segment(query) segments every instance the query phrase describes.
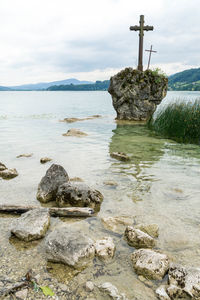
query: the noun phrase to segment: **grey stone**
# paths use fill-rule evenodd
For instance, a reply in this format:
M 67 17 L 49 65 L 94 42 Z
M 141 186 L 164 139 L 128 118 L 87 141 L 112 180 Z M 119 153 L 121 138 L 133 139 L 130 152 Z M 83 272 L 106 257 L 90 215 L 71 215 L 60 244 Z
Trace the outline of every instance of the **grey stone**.
M 49 226 L 50 222 L 50 216 L 47 208 L 40 208 L 38 209 L 34 209 L 27 212 L 23 214 L 18 218 L 13 221 L 11 225 L 11 232 L 20 239 L 25 241 L 29 241 L 36 240 L 42 238 L 45 234 Z
M 200 297 L 200 268 L 187 268 L 179 265 L 173 264 L 171 264 L 169 270 L 168 277 L 169 275 L 169 282 L 170 286 L 175 286 L 179 288 L 184 292 L 194 299 Z
M 110 153 L 110 155 L 111 157 L 121 161 L 129 161 L 130 159 L 130 157 L 126 154 L 123 152 L 114 152 Z
M 101 218 L 101 220 L 105 228 L 117 233 L 123 233 L 124 231 L 125 226 L 134 224 L 133 223 L 133 217 L 129 216 L 117 216 L 113 217 L 109 216 L 110 217 L 105 217 Z
M 15 157 L 17 158 L 26 157 L 27 158 L 32 157 L 33 153 L 29 153 L 31 154 L 21 154 Z
M 157 238 L 159 235 L 159 228 L 157 224 L 139 224 L 135 226 L 135 228 L 140 230 L 146 233 L 155 238 Z
M 44 164 L 45 163 L 51 161 L 52 161 L 52 159 L 47 157 L 44 157 L 40 159 L 40 163 Z
M 64 136 L 68 136 L 83 137 L 89 135 L 85 133 L 79 130 L 79 129 L 72 128 L 67 131 L 67 132 L 62 135 Z
M 97 287 L 104 293 L 110 296 L 111 299 L 118 300 L 129 300 L 127 299 L 125 294 L 120 294 L 116 286 L 115 286 L 109 282 L 106 282 L 102 284 Z
M 56 197 L 56 201 L 59 207 L 71 206 L 88 207 L 94 208 L 99 207 L 103 199 L 103 196 L 98 190 L 92 189 L 90 187 L 83 183 L 73 182 L 69 182 L 63 184 L 59 186 Z
M 162 285 L 160 286 L 156 289 L 156 293 L 157 297 L 161 300 L 170 300 L 170 298 L 166 291 L 166 286 Z
M 4 164 L 0 162 L 0 171 L 2 171 L 6 169 L 7 169 L 5 165 Z
M 114 256 L 115 250 L 116 248 L 112 238 L 110 237 L 104 237 L 103 239 L 96 241 L 95 246 L 95 252 L 98 257 L 104 260 L 111 258 Z
M 66 226 L 57 229 L 48 235 L 45 244 L 45 248 L 48 261 L 57 262 L 63 263 L 75 268 L 80 268 L 84 267 L 93 260 L 95 253 L 95 249 L 93 240 L 76 230 L 73 230 L 71 226 Z
M 0 177 L 2 177 L 4 179 L 11 179 L 16 177 L 17 175 L 18 177 L 18 173 L 16 169 L 15 168 L 11 169 L 7 169 L 7 168 L 1 171 L 0 172 Z
M 66 182 L 70 181 L 69 180 L 68 174 L 62 166 L 56 164 L 52 164 L 50 168 L 47 170 L 46 174 L 41 180 L 38 186 L 37 197 L 38 200 L 45 203 L 50 201 L 54 201 L 56 198 L 56 194 L 59 186 Z
M 168 256 L 157 251 L 154 251 L 150 249 L 139 249 L 131 254 L 131 259 L 135 270 L 138 275 L 142 275 L 145 277 L 149 279 L 161 280 L 165 275 L 169 268 L 169 261 Z
M 24 290 L 20 290 L 15 293 L 16 298 L 19 299 L 23 300 L 27 299 L 28 291 L 28 289 L 22 289 Z
M 165 76 L 156 74 L 156 72 L 152 72 L 151 70 L 141 71 L 130 68 L 126 68 L 117 74 L 110 78 L 110 85 L 108 91 L 112 96 L 113 106 L 117 113 L 117 119 L 122 120 L 147 121 L 151 117 L 157 106 L 162 100 L 166 96 L 168 84 L 168 80 Z
M 156 242 L 151 236 L 144 232 L 131 226 L 127 226 L 127 227 L 124 234 L 125 238 L 126 238 L 129 245 L 134 247 L 137 248 L 153 248 L 156 244 Z
M 87 292 L 92 292 L 94 289 L 94 285 L 92 281 L 87 281 L 85 284 L 85 288 Z

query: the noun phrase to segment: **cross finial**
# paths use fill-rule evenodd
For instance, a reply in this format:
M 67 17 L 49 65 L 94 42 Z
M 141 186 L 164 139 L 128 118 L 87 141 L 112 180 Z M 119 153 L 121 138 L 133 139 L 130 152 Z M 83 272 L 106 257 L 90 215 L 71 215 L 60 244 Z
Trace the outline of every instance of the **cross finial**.
M 140 26 L 130 26 L 130 30 L 135 31 L 139 31 L 139 51 L 138 66 L 138 70 L 143 71 L 143 41 L 144 31 L 149 31 L 154 29 L 153 26 L 144 26 L 144 15 L 140 15 Z

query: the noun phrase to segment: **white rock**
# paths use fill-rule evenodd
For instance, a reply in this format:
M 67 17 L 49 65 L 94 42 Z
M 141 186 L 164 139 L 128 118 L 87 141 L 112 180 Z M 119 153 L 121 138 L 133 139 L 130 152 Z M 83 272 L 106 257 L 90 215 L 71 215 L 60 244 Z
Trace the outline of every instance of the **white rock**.
M 129 245 L 134 247 L 137 248 L 152 248 L 156 245 L 156 241 L 149 235 L 138 229 L 135 229 L 135 228 L 131 226 L 127 226 L 127 227 L 124 234 L 125 238 L 126 238 Z
M 47 260 L 54 262 L 58 262 L 63 263 L 75 268 L 80 268 L 84 267 L 93 260 L 95 253 L 95 249 L 93 240 L 76 230 L 75 230 L 70 226 L 66 226 L 57 229 L 50 233 L 46 239 L 45 248 L 47 256 Z
M 138 275 L 142 275 L 147 278 L 150 279 L 161 280 L 165 275 L 169 268 L 169 261 L 168 256 L 157 251 L 154 251 L 150 249 L 139 249 L 131 254 L 131 259 L 133 263 L 133 266 L 135 270 Z
M 94 289 L 94 285 L 92 281 L 87 281 L 85 284 L 85 288 L 87 292 L 92 292 Z
M 116 286 L 112 285 L 110 282 L 106 282 L 102 284 L 97 287 L 103 292 L 111 297 L 111 299 L 118 300 L 129 300 L 127 299 L 125 294 L 120 294 Z
M 28 293 L 28 289 L 22 289 L 24 290 L 17 291 L 15 294 L 16 298 L 18 299 L 25 300 L 27 297 Z
M 27 212 L 23 214 L 17 219 L 14 220 L 11 225 L 11 232 L 15 235 L 20 239 L 26 241 L 30 241 L 42 238 L 45 234 L 49 226 L 50 222 L 50 217 L 48 209 L 44 208 L 40 208 L 38 209 L 34 209 Z
M 104 237 L 103 239 L 96 241 L 95 246 L 95 251 L 97 256 L 102 259 L 108 259 L 113 257 L 115 252 L 115 250 L 116 248 L 112 238 L 110 237 Z
M 170 298 L 167 293 L 166 290 L 166 286 L 162 285 L 160 286 L 156 289 L 156 294 L 160 300 L 170 300 Z

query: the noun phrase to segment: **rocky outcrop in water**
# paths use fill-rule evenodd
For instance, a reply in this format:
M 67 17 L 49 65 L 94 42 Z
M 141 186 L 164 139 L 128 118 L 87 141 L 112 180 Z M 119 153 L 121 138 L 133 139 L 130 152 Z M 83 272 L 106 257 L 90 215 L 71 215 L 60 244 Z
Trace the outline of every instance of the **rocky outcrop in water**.
M 46 162 L 52 161 L 52 159 L 48 157 L 44 157 L 40 159 L 40 163 L 43 164 L 48 163 Z
M 168 84 L 168 79 L 163 75 L 158 74 L 156 71 L 147 70 L 143 72 L 135 69 L 130 68 L 126 68 L 114 76 L 110 80 L 110 85 L 108 91 L 112 96 L 113 106 L 117 113 L 117 120 L 124 120 L 145 121 L 149 119 L 155 111 L 157 106 L 162 100 L 166 96 Z
M 16 177 L 17 175 L 18 177 L 18 173 L 16 169 L 15 168 L 11 169 L 8 169 L 4 164 L 0 162 L 0 177 L 4 179 L 11 179 Z
M 41 180 L 38 186 L 37 197 L 38 200 L 44 203 L 55 200 L 58 187 L 64 183 L 69 181 L 69 178 L 67 173 L 63 167 L 59 165 L 55 164 L 52 164 L 50 168 L 47 170 L 46 174 Z
M 95 249 L 93 240 L 86 236 L 86 235 L 74 230 L 70 226 L 66 227 L 58 228 L 48 235 L 45 246 L 47 256 L 47 260 L 54 262 L 58 262 L 63 263 L 75 268 L 81 268 L 86 266 L 94 257 L 95 253 Z
M 38 209 L 34 209 L 27 212 L 21 215 L 22 216 L 12 222 L 11 227 L 11 232 L 20 239 L 25 241 L 29 241 L 36 240 L 42 238 L 45 234 L 49 226 L 50 222 L 50 217 L 48 209 L 44 208 L 40 208 Z
M 84 183 L 74 182 L 69 182 L 67 183 L 62 184 L 64 185 L 60 185 L 57 192 L 56 201 L 59 207 L 63 207 L 71 205 L 72 206 L 89 207 L 93 208 L 97 208 L 101 203 L 103 199 L 103 195 L 97 190 L 91 188 L 85 184 Z
M 95 246 L 95 252 L 97 256 L 101 259 L 105 260 L 113 257 L 115 252 L 115 250 L 116 248 L 112 238 L 110 237 L 106 237 L 100 240 L 96 241 Z
M 131 226 L 127 226 L 126 230 L 125 231 L 124 235 L 129 245 L 134 247 L 137 248 L 151 248 L 155 247 L 156 243 L 156 242 L 151 236 L 144 232 L 138 229 L 136 229 Z
M 85 133 L 80 130 L 75 128 L 73 128 L 69 129 L 65 134 L 64 132 L 63 136 L 67 136 L 82 137 L 89 135 Z

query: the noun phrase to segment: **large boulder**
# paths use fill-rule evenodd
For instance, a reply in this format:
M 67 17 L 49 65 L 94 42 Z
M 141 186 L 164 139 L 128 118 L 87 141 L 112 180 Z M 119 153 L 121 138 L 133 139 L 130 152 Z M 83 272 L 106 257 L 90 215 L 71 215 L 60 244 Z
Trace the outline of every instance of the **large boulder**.
M 137 248 L 153 248 L 156 244 L 156 242 L 151 236 L 144 232 L 131 226 L 127 226 L 126 230 L 125 231 L 124 235 L 129 245 L 134 247 Z
M 131 258 L 133 265 L 133 266 L 135 270 L 138 275 L 142 275 L 145 277 L 149 279 L 160 280 L 164 277 L 169 268 L 169 261 L 168 256 L 164 254 L 157 251 L 154 251 L 150 249 L 140 249 L 132 253 Z
M 50 217 L 48 209 L 44 208 L 40 208 L 38 209 L 34 209 L 27 212 L 21 215 L 18 219 L 14 220 L 12 224 L 11 225 L 11 232 L 20 239 L 25 241 L 29 241 L 36 240 L 42 238 L 45 234 L 49 226 L 50 222 Z
M 76 230 L 74 230 L 69 226 L 65 227 L 62 227 L 55 230 L 49 234 L 46 240 L 45 247 L 48 261 L 57 262 L 63 263 L 75 268 L 81 268 L 86 266 L 94 257 L 95 253 L 95 249 L 93 240 L 85 235 Z
M 90 187 L 83 183 L 75 182 L 68 182 L 59 186 L 56 197 L 56 201 L 59 207 L 73 206 L 86 207 L 96 208 L 96 207 L 100 206 L 101 203 L 103 199 L 103 196 L 98 190 L 92 189 Z
M 156 71 L 147 70 L 143 72 L 132 68 L 126 68 L 117 74 L 110 78 L 110 85 L 108 91 L 112 96 L 113 106 L 117 113 L 117 119 L 122 120 L 147 121 L 150 118 L 156 109 L 157 106 L 162 100 L 166 95 L 167 91 L 168 83 L 168 79 L 163 75 L 158 74 Z
M 59 165 L 55 164 L 52 164 L 50 168 L 47 170 L 46 174 L 41 180 L 38 186 L 37 197 L 39 201 L 44 203 L 55 200 L 57 191 L 59 186 L 69 181 L 69 178 L 67 173 L 63 167 Z

